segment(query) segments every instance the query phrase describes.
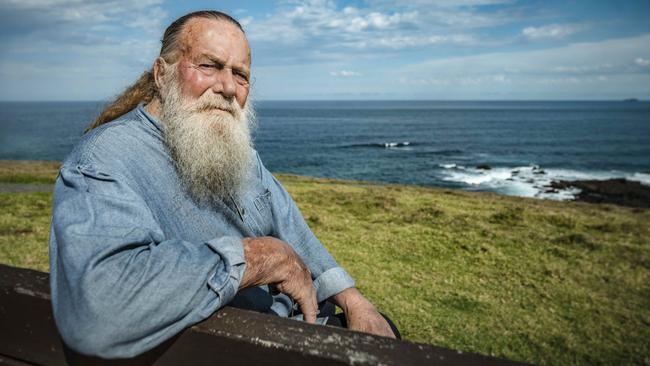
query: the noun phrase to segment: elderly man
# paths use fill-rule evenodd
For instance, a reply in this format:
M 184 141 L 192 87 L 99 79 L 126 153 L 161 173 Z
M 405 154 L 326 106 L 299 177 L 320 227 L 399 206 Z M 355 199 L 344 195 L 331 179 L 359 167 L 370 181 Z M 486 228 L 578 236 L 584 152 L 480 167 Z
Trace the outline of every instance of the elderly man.
M 318 315 L 318 305 L 328 299 L 343 308 L 348 328 L 393 337 L 390 325 L 354 287 L 354 281 L 334 260 L 308 228 L 290 196 L 262 164 L 252 146 L 249 129 L 255 117 L 248 101 L 251 57 L 248 42 L 239 23 L 224 13 L 203 10 L 183 16 L 170 25 L 163 36 L 161 52 L 153 67 L 103 112 L 63 164 L 56 184 L 50 245 L 52 302 L 56 322 L 65 343 L 76 352 L 108 358 L 132 357 L 152 348 L 232 302 L 244 307 L 287 317 L 299 312 L 306 322 L 324 322 Z

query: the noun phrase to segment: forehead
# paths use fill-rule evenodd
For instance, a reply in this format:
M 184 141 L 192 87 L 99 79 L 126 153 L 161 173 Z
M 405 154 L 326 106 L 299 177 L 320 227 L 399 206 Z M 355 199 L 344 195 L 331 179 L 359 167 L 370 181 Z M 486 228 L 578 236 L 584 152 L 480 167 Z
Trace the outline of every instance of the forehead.
M 250 49 L 246 38 L 242 31 L 234 24 L 227 21 L 202 18 L 193 18 L 184 26 L 182 35 L 183 53 L 190 57 L 195 57 L 205 54 L 213 54 L 222 58 L 228 59 L 235 63 L 241 63 L 250 64 Z

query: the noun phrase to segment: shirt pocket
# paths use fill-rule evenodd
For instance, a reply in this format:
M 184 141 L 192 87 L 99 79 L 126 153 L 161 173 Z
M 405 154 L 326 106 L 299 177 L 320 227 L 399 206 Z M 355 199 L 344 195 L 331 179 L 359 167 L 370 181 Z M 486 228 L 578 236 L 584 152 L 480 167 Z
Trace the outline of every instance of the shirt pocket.
M 267 236 L 272 234 L 273 230 L 273 222 L 271 205 L 272 199 L 272 193 L 267 188 L 265 191 L 258 195 L 253 199 L 249 209 L 250 214 L 248 216 L 252 222 L 252 226 L 258 229 L 256 234 L 259 236 Z

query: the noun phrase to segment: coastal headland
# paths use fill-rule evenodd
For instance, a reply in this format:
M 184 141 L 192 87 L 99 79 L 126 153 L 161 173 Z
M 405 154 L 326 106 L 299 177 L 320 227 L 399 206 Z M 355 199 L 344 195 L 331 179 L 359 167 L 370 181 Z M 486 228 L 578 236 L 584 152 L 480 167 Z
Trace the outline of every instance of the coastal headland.
M 552 201 L 415 186 L 370 184 L 366 182 L 324 179 L 278 174 L 279 178 L 297 202 L 311 228 L 339 262 L 357 281 L 357 285 L 383 311 L 396 321 L 406 339 L 537 364 L 650 364 L 650 222 L 648 204 L 625 206 L 620 204 Z M 0 161 L 0 263 L 48 271 L 47 241 L 51 213 L 52 187 L 60 163 Z M 583 191 L 603 189 L 586 183 L 579 187 Z
M 631 207 L 635 207 L 650 208 L 650 186 L 637 182 L 624 179 L 611 179 L 607 180 L 590 180 L 568 181 L 555 181 L 551 183 L 551 187 L 557 189 L 578 188 L 580 191 L 575 198 L 576 201 L 595 203 L 609 203 Z

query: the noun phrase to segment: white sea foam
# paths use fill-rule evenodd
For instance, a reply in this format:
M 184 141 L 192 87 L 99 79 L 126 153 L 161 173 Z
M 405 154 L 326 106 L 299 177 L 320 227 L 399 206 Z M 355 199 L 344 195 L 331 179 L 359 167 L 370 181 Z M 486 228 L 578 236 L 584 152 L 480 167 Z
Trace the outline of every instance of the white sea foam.
M 623 178 L 640 182 L 644 184 L 650 185 L 650 174 L 642 173 L 628 173 L 617 171 L 582 171 L 566 169 L 544 169 L 534 165 L 514 167 L 496 167 L 489 169 L 467 168 L 453 164 L 438 164 L 442 169 L 443 180 L 451 182 L 464 183 L 470 190 L 479 190 L 492 191 L 508 195 L 541 198 L 557 200 L 566 200 L 573 199 L 581 190 L 573 188 L 563 189 L 552 189 L 551 181 L 604 180 L 616 178 Z
M 446 169 L 450 169 L 458 167 L 456 166 L 458 165 L 451 163 L 453 164 L 439 164 L 439 167 Z
M 404 142 L 389 142 L 383 143 L 383 146 L 386 148 L 405 147 L 410 145 L 410 142 L 406 141 Z
M 638 173 L 638 172 L 633 174 L 627 178 L 628 180 L 640 182 L 642 184 L 646 185 L 650 185 L 650 174 L 646 173 Z

